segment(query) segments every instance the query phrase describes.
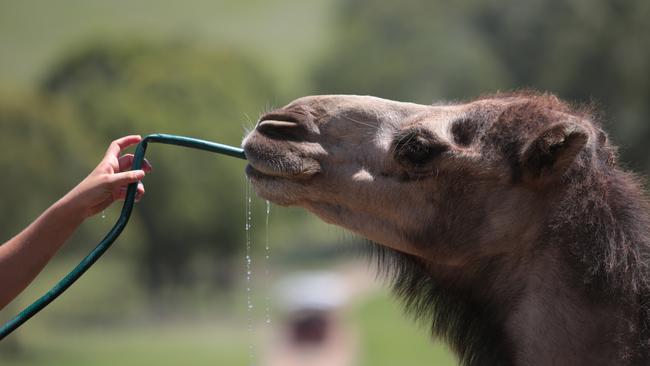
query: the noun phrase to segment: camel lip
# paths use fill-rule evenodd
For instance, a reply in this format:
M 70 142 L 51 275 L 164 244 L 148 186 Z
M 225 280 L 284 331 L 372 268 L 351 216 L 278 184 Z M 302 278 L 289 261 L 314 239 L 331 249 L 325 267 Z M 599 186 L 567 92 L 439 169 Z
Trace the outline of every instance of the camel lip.
M 255 130 L 244 139 L 243 146 L 248 162 L 247 173 L 256 178 L 273 178 L 291 180 L 300 180 L 312 176 L 320 170 L 320 165 L 315 159 L 304 157 L 295 146 L 291 147 L 287 147 L 283 141 L 278 141 L 268 137 Z
M 283 177 L 291 175 L 291 172 L 287 172 L 279 166 L 273 163 L 277 158 L 274 153 L 264 146 L 268 146 L 268 140 L 256 131 L 253 131 L 244 141 L 243 146 L 248 162 L 245 171 L 248 176 L 255 178 L 260 178 Z
M 267 166 L 249 162 L 246 167 L 245 170 L 246 175 L 250 178 L 259 179 L 272 180 L 270 179 L 298 180 L 307 174 L 301 172 L 297 173 L 295 172 L 278 170 Z
M 248 178 L 260 180 L 273 180 L 302 181 L 306 180 L 314 176 L 317 172 L 308 171 L 295 173 L 277 170 L 270 170 L 265 167 L 256 166 L 251 163 L 248 163 L 245 169 L 245 173 Z
M 248 164 L 247 164 L 245 169 L 245 173 L 249 178 L 258 179 L 271 179 L 282 178 L 283 176 L 279 174 L 281 172 L 274 172 L 274 174 L 270 174 L 255 167 L 250 163 Z

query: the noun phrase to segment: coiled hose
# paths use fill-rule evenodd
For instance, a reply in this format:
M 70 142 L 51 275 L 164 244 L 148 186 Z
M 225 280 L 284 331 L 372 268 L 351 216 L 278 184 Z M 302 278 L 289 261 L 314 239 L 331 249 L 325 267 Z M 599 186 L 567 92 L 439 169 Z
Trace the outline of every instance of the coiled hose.
M 30 305 L 0 328 L 0 340 L 3 339 L 48 305 L 66 290 L 88 270 L 106 251 L 122 232 L 130 219 L 136 195 L 137 183 L 131 183 L 128 188 L 121 213 L 117 221 L 109 232 L 89 254 L 70 272 L 45 294 Z M 164 134 L 152 134 L 144 137 L 136 148 L 131 170 L 141 169 L 148 143 L 158 143 L 175 145 L 212 152 L 242 159 L 246 159 L 243 149 L 208 141 L 183 136 Z

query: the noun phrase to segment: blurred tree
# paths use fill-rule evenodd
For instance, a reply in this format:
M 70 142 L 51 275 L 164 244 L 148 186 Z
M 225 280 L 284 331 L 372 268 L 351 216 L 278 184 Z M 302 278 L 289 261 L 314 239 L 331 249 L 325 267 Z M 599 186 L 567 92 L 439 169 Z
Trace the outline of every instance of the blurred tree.
M 453 2 L 418 0 L 391 1 L 340 0 L 334 41 L 329 54 L 316 69 L 314 76 L 317 92 L 368 93 L 390 98 L 427 102 L 436 99 L 470 98 L 490 92 L 520 88 L 533 88 L 551 91 L 566 99 L 581 102 L 596 101 L 613 123 L 608 127 L 626 148 L 622 150 L 624 157 L 636 168 L 650 169 L 650 156 L 644 143 L 650 136 L 650 126 L 647 122 L 650 115 L 650 43 L 650 3 L 642 0 L 577 0 L 568 2 L 557 0 L 494 0 L 490 1 L 466 0 Z
M 504 70 L 492 50 L 484 46 L 480 38 L 459 20 L 467 13 L 467 1 L 456 2 L 407 0 L 398 2 L 387 0 L 374 1 L 364 0 L 343 0 L 340 5 L 334 29 L 334 39 L 331 51 L 316 68 L 314 79 L 318 92 L 371 94 L 383 97 L 429 103 L 438 98 L 464 98 L 484 90 L 494 90 L 508 80 L 508 72 Z
M 238 145 L 244 133 L 247 115 L 256 115 L 274 92 L 269 78 L 245 56 L 233 50 L 207 51 L 182 44 L 156 45 L 134 43 L 126 44 L 101 43 L 81 48 L 67 57 L 52 69 L 42 84 L 41 91 L 47 100 L 70 107 L 76 114 L 79 134 L 96 143 L 97 149 L 104 149 L 108 140 L 127 134 L 161 132 L 193 136 Z M 244 179 L 242 162 L 201 152 L 152 144 L 147 153 L 156 171 L 146 178 L 147 196 L 135 212 L 144 229 L 145 237 L 139 252 L 139 262 L 144 264 L 142 275 L 148 288 L 158 301 L 166 286 L 185 285 L 197 276 L 208 276 L 210 281 L 222 288 L 229 285 L 239 263 L 232 260 L 243 242 Z M 205 261 L 208 257 L 208 269 L 196 270 L 190 265 L 196 261 Z
M 0 168 L 4 173 L 0 185 L 0 207 L 4 208 L 0 213 L 0 231 L 6 239 L 18 232 L 65 192 L 72 187 L 70 178 L 79 180 L 88 173 L 87 154 L 88 150 L 73 125 L 70 111 L 31 95 L 18 101 L 5 97 L 0 102 L 0 144 L 3 148 L 3 154 L 0 154 Z
M 650 14 L 650 3 L 642 0 L 552 1 L 531 0 L 523 2 L 512 0 L 502 0 L 490 2 L 481 2 L 469 19 L 486 44 L 495 52 L 504 68 L 509 71 L 512 87 L 528 86 L 554 92 L 567 99 L 582 102 L 594 101 L 605 113 L 609 128 L 626 148 L 622 150 L 623 156 L 634 168 L 650 170 L 650 158 L 645 140 L 650 138 L 650 126 L 647 122 L 650 116 L 650 64 L 650 23 L 646 22 Z

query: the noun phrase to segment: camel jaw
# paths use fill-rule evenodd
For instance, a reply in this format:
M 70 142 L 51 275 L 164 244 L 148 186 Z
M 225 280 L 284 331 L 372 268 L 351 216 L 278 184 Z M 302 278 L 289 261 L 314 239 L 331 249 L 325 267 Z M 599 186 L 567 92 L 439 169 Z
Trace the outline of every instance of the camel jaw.
M 269 175 L 255 168 L 252 164 L 247 164 L 245 171 L 246 175 L 258 196 L 275 204 L 283 206 L 289 206 L 296 205 L 300 198 L 300 192 L 304 190 L 301 183 L 304 179 L 295 180 L 279 175 Z

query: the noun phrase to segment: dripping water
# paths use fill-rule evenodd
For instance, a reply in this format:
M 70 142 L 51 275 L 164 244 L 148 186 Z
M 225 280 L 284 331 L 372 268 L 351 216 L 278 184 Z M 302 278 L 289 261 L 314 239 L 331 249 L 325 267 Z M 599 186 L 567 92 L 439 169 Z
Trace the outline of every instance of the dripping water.
M 266 202 L 266 207 L 265 236 L 265 279 L 267 282 L 265 287 L 267 290 L 267 293 L 265 297 L 265 324 L 271 324 L 270 307 L 270 294 L 268 290 L 270 287 L 270 283 L 268 283 L 270 280 L 270 252 L 269 229 L 270 203 L 267 199 Z
M 101 215 L 101 219 L 105 219 L 106 217 L 106 215 L 105 210 L 102 210 Z
M 251 340 L 248 347 L 249 354 L 249 358 L 252 364 L 255 355 L 252 337 L 253 333 L 253 307 L 254 309 L 252 298 L 252 277 L 251 238 L 252 218 L 251 201 L 252 203 L 251 190 L 251 186 L 250 179 L 247 178 L 246 191 L 246 208 L 245 231 L 246 244 L 245 251 L 246 290 L 247 322 L 247 328 L 251 336 Z

